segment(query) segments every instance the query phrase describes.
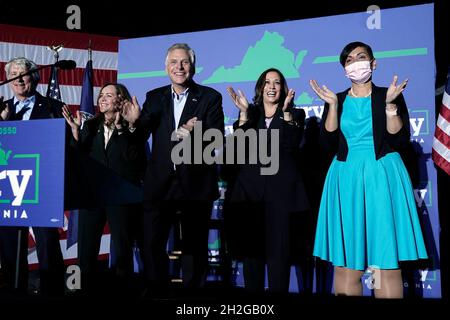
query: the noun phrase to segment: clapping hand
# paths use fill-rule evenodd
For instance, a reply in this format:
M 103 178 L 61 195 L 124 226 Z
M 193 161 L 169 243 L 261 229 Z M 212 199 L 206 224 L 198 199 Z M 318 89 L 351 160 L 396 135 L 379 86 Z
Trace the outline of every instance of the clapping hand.
M 78 141 L 79 133 L 79 129 L 81 125 L 81 115 L 79 110 L 76 111 L 76 115 L 75 118 L 74 118 L 67 105 L 64 104 L 62 109 L 63 115 L 64 118 L 71 128 L 72 134 L 74 138 L 74 139 Z
M 120 131 L 123 129 L 122 126 L 122 117 L 120 113 L 121 112 L 117 112 L 115 116 L 114 123 L 115 128 Z
M 10 110 L 9 107 L 5 101 L 3 96 L 0 96 L 0 121 L 2 120 L 6 120 L 9 118 L 9 114 Z
M 238 94 L 236 94 L 236 93 L 232 87 L 231 86 L 226 88 L 229 94 L 232 99 L 234 104 L 237 106 L 240 111 L 246 113 L 248 109 L 249 104 L 247 99 L 244 94 L 241 90 L 238 90 Z
M 197 117 L 194 117 L 190 119 L 184 124 L 177 129 L 176 134 L 177 138 L 181 140 L 189 136 L 191 131 L 193 130 L 195 125 L 197 121 Z
M 406 79 L 401 83 L 398 86 L 397 83 L 398 77 L 399 76 L 395 75 L 392 82 L 389 87 L 386 94 L 386 104 L 391 104 L 404 90 L 405 89 L 408 82 L 408 79 Z
M 317 96 L 330 105 L 337 105 L 338 101 L 338 99 L 335 93 L 330 90 L 324 85 L 323 84 L 322 89 L 318 84 L 316 80 L 310 80 L 310 85 L 311 87 L 317 95 Z
M 137 99 L 134 95 L 131 102 L 127 100 L 126 100 L 122 103 L 121 112 L 121 116 L 130 124 L 131 128 L 133 125 L 139 117 L 140 115 L 140 107 L 138 103 Z
M 78 109 L 76 112 L 75 118 L 74 118 L 67 105 L 63 105 L 62 112 L 63 110 L 63 116 L 72 129 L 73 130 L 78 130 L 81 125 L 81 117 L 80 112 Z
M 286 112 L 293 99 L 295 95 L 295 90 L 293 89 L 289 89 L 287 96 L 286 96 L 282 110 L 284 112 Z

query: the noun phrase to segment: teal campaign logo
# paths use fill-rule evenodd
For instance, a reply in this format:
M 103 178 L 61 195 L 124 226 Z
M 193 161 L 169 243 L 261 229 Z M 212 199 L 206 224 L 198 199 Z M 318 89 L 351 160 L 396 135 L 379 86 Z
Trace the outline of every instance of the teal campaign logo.
M 2 217 L 5 219 L 28 219 L 28 215 L 26 209 L 22 207 L 25 203 L 34 205 L 39 204 L 39 184 L 40 162 L 40 154 L 13 154 L 13 151 L 0 143 L 0 204 L 2 204 Z
M 433 133 L 430 131 L 429 118 L 429 109 L 417 109 L 410 111 L 410 122 L 411 136 L 412 140 L 420 144 L 424 143 L 424 137 Z
M 419 208 L 426 207 L 431 207 L 432 205 L 432 185 L 431 181 L 421 181 L 420 185 L 424 187 L 414 189 L 414 194 L 417 205 Z
M 0 145 L 0 165 L 6 165 L 8 164 L 8 160 L 11 154 L 11 150 L 10 150 L 6 152 L 1 147 L 1 142 Z

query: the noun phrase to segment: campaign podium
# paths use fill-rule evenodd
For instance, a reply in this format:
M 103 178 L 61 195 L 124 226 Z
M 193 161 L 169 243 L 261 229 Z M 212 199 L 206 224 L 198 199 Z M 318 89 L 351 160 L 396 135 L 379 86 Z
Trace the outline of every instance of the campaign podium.
M 19 226 L 62 227 L 64 222 L 64 210 L 101 207 L 131 203 L 138 203 L 142 201 L 142 187 L 131 182 L 118 175 L 108 168 L 76 150 L 71 144 L 71 132 L 66 128 L 65 119 L 45 119 L 26 121 L 0 121 L 0 226 Z
M 0 121 L 0 226 L 23 227 L 64 227 L 64 210 L 103 207 L 107 206 L 142 202 L 142 187 L 132 183 L 121 177 L 104 165 L 97 162 L 81 152 L 74 141 L 70 130 L 63 119 L 45 119 L 26 121 Z M 19 278 L 20 250 L 17 250 L 15 280 L 15 288 L 19 287 Z M 18 246 L 20 249 L 24 231 L 20 227 L 17 232 Z
M 63 226 L 64 198 L 65 119 L 51 119 L 47 120 L 17 121 L 0 121 L 0 226 L 24 226 L 59 227 Z

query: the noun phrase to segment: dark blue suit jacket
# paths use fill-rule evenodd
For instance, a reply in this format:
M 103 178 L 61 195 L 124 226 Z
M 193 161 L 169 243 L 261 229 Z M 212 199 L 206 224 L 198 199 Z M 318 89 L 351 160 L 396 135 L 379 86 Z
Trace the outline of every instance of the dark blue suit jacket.
M 171 152 L 177 142 L 171 141 L 171 135 L 174 130 L 173 99 L 170 85 L 148 91 L 140 117 L 136 124 L 136 133 L 146 139 L 152 135 L 152 149 L 146 172 L 144 183 L 144 198 L 151 202 L 162 200 L 167 193 L 170 186 L 171 177 L 176 174 L 181 185 L 182 190 L 187 200 L 200 201 L 211 201 L 219 198 L 218 185 L 218 172 L 216 164 L 181 164 L 176 166 L 176 173 L 171 158 Z M 190 87 L 186 103 L 179 122 L 180 127 L 193 117 L 197 117 L 202 123 L 203 132 L 208 129 L 214 128 L 224 132 L 224 119 L 221 94 L 212 88 L 199 85 L 193 82 Z M 206 143 L 202 143 L 202 152 Z
M 279 167 L 277 172 L 272 175 L 261 175 L 261 169 L 269 165 L 259 163 L 259 158 L 257 164 L 249 164 L 247 159 L 246 164 L 238 165 L 236 179 L 231 196 L 231 202 L 267 202 L 276 203 L 279 213 L 287 213 L 303 211 L 309 209 L 309 203 L 306 194 L 299 164 L 299 149 L 303 134 L 305 117 L 305 113 L 303 109 L 292 109 L 294 123 L 290 124 L 283 120 L 283 113 L 279 108 L 274 115 L 271 123 L 268 129 L 268 150 L 271 151 L 271 130 L 275 129 L 279 130 L 279 139 L 278 143 L 279 147 L 276 151 L 279 155 Z M 265 129 L 265 116 L 263 106 L 249 105 L 248 120 L 243 126 L 238 126 L 239 120 L 234 125 L 236 130 Z M 253 148 L 246 153 L 247 157 L 249 153 Z M 260 139 L 260 134 L 258 131 L 258 139 Z
M 35 103 L 32 112 L 30 116 L 30 120 L 38 119 L 62 118 L 62 107 L 64 104 L 60 101 L 42 96 L 39 92 L 35 92 Z M 14 105 L 14 99 L 12 98 L 6 101 L 5 101 L 9 107 L 11 113 L 8 120 L 15 120 L 15 116 L 16 112 Z

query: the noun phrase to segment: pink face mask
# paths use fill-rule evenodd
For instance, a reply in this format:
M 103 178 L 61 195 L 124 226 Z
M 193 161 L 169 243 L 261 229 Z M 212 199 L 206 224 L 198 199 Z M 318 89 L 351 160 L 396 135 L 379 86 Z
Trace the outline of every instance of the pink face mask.
M 370 61 L 364 60 L 366 61 L 357 61 L 348 65 L 345 67 L 346 75 L 351 81 L 357 84 L 361 84 L 366 82 L 371 76 L 372 74 L 372 70 L 370 65 Z

